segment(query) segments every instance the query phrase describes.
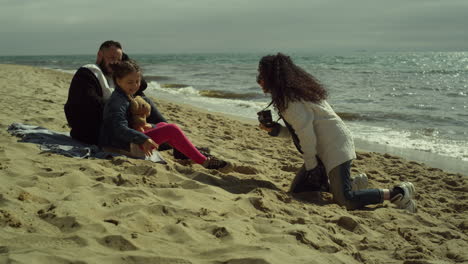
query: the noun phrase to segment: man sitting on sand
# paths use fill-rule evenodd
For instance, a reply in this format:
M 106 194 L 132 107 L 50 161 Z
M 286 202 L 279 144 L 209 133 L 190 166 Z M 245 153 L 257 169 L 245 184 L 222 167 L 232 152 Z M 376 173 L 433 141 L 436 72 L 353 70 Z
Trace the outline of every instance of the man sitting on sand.
M 116 62 L 124 60 L 128 60 L 128 56 L 124 53 L 121 43 L 111 40 L 102 43 L 97 54 L 96 63 L 84 65 L 78 69 L 73 78 L 69 90 L 68 99 L 64 108 L 66 117 L 71 130 L 70 134 L 72 138 L 85 143 L 97 145 L 101 126 L 104 106 L 115 87 L 112 77 L 112 70 L 109 65 Z M 167 122 L 157 109 L 152 100 L 148 100 L 151 105 L 151 115 L 152 119 L 146 121 L 156 124 L 160 122 Z M 136 94 L 145 98 L 143 91 L 148 87 L 146 81 L 142 79 L 140 87 Z

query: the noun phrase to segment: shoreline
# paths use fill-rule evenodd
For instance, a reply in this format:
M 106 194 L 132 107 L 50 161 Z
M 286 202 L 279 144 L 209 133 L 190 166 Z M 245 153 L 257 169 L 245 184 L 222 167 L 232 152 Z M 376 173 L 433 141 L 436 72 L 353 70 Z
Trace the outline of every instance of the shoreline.
M 395 147 L 389 145 L 379 144 L 354 138 L 356 151 L 375 152 L 383 154 L 387 153 L 391 155 L 399 156 L 408 160 L 418 162 L 453 173 L 460 173 L 468 177 L 468 161 L 464 161 L 456 158 L 440 155 L 440 154 L 405 148 Z M 216 114 L 225 116 L 230 119 L 234 119 L 253 126 L 257 126 L 258 124 L 257 120 L 252 118 L 248 118 L 241 116 L 219 112 L 211 111 L 205 109 L 185 102 L 178 102 L 174 99 L 168 98 L 161 99 L 151 96 L 154 101 L 168 102 L 184 106 L 195 109 L 197 111 L 208 114 Z
M 356 149 L 364 151 L 381 153 L 383 154 L 387 153 L 393 155 L 399 156 L 408 160 L 413 161 L 420 162 L 432 167 L 437 168 L 444 170 L 448 172 L 456 173 L 460 173 L 468 177 L 468 161 L 465 161 L 451 157 L 440 155 L 435 153 L 427 152 L 411 149 L 395 147 L 388 145 L 371 143 L 360 139 L 355 139 Z

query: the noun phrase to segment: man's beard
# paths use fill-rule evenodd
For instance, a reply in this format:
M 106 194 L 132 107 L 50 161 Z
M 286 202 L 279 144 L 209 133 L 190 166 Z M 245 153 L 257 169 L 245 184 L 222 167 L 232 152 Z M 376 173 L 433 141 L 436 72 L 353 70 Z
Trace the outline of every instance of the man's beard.
M 109 75 L 112 73 L 110 72 L 109 72 L 104 61 L 101 61 L 98 65 L 101 70 L 102 71 L 104 75 Z

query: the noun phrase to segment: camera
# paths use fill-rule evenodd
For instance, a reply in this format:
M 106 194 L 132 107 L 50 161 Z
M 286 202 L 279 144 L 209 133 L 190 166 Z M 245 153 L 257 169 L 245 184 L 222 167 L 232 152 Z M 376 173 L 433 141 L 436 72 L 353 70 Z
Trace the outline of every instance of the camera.
M 273 127 L 274 125 L 274 123 L 272 117 L 271 110 L 263 110 L 257 113 L 258 117 L 258 121 L 266 127 Z

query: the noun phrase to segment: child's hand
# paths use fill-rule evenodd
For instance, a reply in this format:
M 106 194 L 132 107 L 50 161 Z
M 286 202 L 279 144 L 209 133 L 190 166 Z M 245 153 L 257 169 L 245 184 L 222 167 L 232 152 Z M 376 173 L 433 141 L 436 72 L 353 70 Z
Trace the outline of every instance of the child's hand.
M 152 139 L 148 139 L 141 145 L 142 149 L 146 156 L 151 156 L 153 149 L 157 149 L 159 146 L 159 145 L 155 143 Z

